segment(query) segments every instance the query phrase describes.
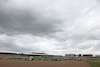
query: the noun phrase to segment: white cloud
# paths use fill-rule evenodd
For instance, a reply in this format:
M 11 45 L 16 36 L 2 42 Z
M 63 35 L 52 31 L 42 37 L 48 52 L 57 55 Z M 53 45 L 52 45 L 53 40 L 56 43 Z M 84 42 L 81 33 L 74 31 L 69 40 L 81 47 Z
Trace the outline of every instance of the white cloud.
M 6 35 L 0 35 L 0 45 L 2 48 L 6 47 L 8 51 L 11 50 L 17 51 L 20 52 L 18 51 L 28 52 L 42 52 L 43 51 L 47 53 L 51 51 L 49 50 L 55 50 L 56 46 L 56 42 L 57 43 L 54 39 L 48 39 L 44 37 L 40 37 L 27 34 L 24 34 L 20 35 L 16 35 L 12 36 Z M 19 50 L 14 50 L 14 48 L 22 48 Z M 28 49 L 32 50 L 30 51 L 26 51 Z M 23 49 L 27 49 L 25 51 Z M 8 47 L 13 46 L 10 48 Z

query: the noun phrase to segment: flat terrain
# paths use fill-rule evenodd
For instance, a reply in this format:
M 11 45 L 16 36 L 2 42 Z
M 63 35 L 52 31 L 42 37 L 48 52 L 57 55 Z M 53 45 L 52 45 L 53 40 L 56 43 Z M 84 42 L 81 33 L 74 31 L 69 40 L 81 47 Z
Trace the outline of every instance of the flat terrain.
M 10 60 L 0 60 L 0 67 L 89 67 L 91 66 L 87 63 L 83 61 L 24 61 Z
M 94 61 L 86 61 L 87 63 L 91 65 L 91 67 L 100 67 L 100 60 L 96 60 Z

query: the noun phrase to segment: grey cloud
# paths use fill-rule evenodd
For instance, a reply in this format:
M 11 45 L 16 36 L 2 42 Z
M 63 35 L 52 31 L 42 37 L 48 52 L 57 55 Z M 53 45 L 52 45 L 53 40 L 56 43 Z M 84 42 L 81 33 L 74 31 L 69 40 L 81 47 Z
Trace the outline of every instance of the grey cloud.
M 49 18 L 48 17 L 45 19 L 41 16 L 42 15 L 34 11 L 30 12 L 30 10 L 24 9 L 26 10 L 15 9 L 17 8 L 11 9 L 11 7 L 4 7 L 6 8 L 10 8 L 8 9 L 4 9 L 2 6 L 1 8 L 2 10 L 0 12 L 0 25 L 2 29 L 1 31 L 0 29 L 0 31 L 5 33 L 5 32 L 9 34 L 10 33 L 16 32 L 21 33 L 30 33 L 34 35 L 45 35 L 46 33 L 46 35 L 57 31 L 61 31 L 62 30 L 58 27 L 56 26 L 59 25 L 61 24 L 61 21 L 59 19 Z
M 40 49 L 35 47 L 30 47 L 32 48 L 28 47 L 27 48 L 18 46 L 13 43 L 14 42 L 13 40 L 11 44 L 11 42 L 7 43 L 3 42 L 4 43 L 0 42 L 0 50 L 5 51 L 9 51 L 18 52 L 22 52 L 27 53 L 35 51 L 40 51 Z
M 96 44 L 94 44 L 93 50 L 96 51 L 100 51 L 100 40 L 98 40 L 97 39 Z
M 24 4 L 22 3 L 18 5 L 18 2 L 15 6 L 14 4 L 16 3 L 9 0 L 4 0 L 6 1 L 1 0 L 2 3 L 0 5 L 0 33 L 3 34 L 11 34 L 7 36 L 9 36 L 13 37 L 13 35 L 27 34 L 31 34 L 34 36 L 40 36 L 38 37 L 48 36 L 46 37 L 49 41 L 49 39 L 54 39 L 59 43 L 55 44 L 57 46 L 55 51 L 57 50 L 77 49 L 84 50 L 88 49 L 92 47 L 94 47 L 94 49 L 98 49 L 99 43 L 98 45 L 90 43 L 88 43 L 92 41 L 90 40 L 93 40 L 93 42 L 98 41 L 100 40 L 100 28 L 99 19 L 100 15 L 99 15 L 100 10 L 99 5 L 95 4 L 97 3 L 97 0 L 77 0 L 76 1 L 72 0 L 66 0 L 61 1 L 61 0 L 50 1 L 48 4 L 49 0 L 47 1 L 43 0 L 44 2 L 37 0 L 39 1 L 36 1 L 39 5 L 35 5 L 31 3 L 30 5 Z M 15 44 L 9 43 L 11 42 L 5 43 L 6 42 L 2 43 L 1 41 L 1 47 L 12 48 L 12 50 L 19 51 L 17 50 L 24 51 L 22 50 L 23 48 L 26 52 L 29 49 L 31 52 L 31 49 L 17 46 L 19 48 L 13 49 L 13 47 L 16 47 Z M 40 48 L 33 48 L 34 50 L 38 49 Z M 6 46 L 11 44 L 11 46 L 7 47 Z M 14 0 L 14 1 L 19 2 L 21 1 Z M 11 1 L 13 3 L 8 3 Z M 36 0 L 32 1 L 32 2 L 36 2 L 34 1 Z M 74 50 L 70 50 L 72 51 Z M 67 41 L 69 42 L 66 42 Z
M 0 0 L 0 3 L 8 2 L 8 0 Z

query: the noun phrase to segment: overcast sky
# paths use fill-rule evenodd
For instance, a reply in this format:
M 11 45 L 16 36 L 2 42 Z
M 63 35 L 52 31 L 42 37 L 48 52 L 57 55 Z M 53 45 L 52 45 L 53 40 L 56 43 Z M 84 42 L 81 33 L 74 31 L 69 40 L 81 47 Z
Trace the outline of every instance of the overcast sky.
M 48 54 L 53 54 L 62 55 L 71 53 L 80 54 L 78 53 L 85 54 L 100 54 L 100 1 L 98 0 L 0 0 L 0 53 L 1 51 L 6 52 L 6 51 L 11 52 L 21 52 L 25 53 L 38 52 L 44 52 Z

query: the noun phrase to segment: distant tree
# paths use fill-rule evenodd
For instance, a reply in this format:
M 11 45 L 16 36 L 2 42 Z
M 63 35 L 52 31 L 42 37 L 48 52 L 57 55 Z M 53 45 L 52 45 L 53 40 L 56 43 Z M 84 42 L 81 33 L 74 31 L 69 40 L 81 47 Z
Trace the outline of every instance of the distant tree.
M 80 56 L 81 56 L 81 54 L 77 55 Z

